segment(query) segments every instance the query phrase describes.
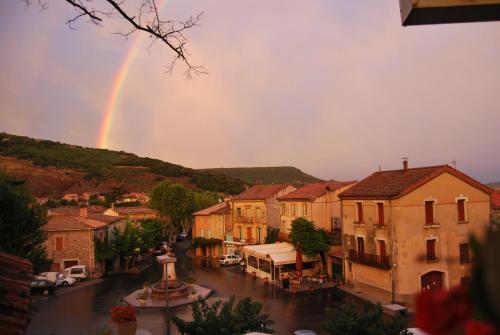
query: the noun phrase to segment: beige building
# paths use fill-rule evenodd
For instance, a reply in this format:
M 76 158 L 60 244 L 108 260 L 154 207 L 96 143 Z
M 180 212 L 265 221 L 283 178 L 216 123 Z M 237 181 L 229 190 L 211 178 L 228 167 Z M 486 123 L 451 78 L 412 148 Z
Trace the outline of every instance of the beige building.
M 201 238 L 207 240 L 216 240 L 220 241 L 220 244 L 214 245 L 205 245 L 196 247 L 195 252 L 196 256 L 203 257 L 218 257 L 225 253 L 223 242 L 225 239 L 226 232 L 232 230 L 232 218 L 230 206 L 228 202 L 222 202 L 194 213 L 194 224 L 192 230 L 193 241 L 196 238 Z
M 278 198 L 297 189 L 291 185 L 285 184 L 274 184 L 272 185 L 256 185 L 236 196 L 230 199 L 233 219 L 234 229 L 229 235 L 229 240 L 249 244 L 259 244 L 264 243 L 267 235 L 267 227 L 280 228 L 280 210 Z
M 347 189 L 355 183 L 355 181 L 347 182 L 326 182 L 307 184 L 302 187 L 279 198 L 280 208 L 280 232 L 288 234 L 291 230 L 291 225 L 292 221 L 300 217 L 306 218 L 308 220 L 313 221 L 316 227 L 330 231 L 340 228 L 340 222 L 341 210 L 340 201 L 338 194 Z
M 60 210 L 56 209 L 52 209 L 49 215 L 47 223 L 43 226 L 43 230 L 47 232 L 48 237 L 45 243 L 48 258 L 52 260 L 51 271 L 61 271 L 65 268 L 75 265 L 86 265 L 87 269 L 91 276 L 98 276 L 105 272 L 105 265 L 104 261 L 98 262 L 95 256 L 95 238 L 102 240 L 105 238 L 111 238 L 113 229 L 119 226 L 120 222 L 120 218 L 99 214 L 89 212 L 85 206 L 79 209 L 65 208 Z
M 490 224 L 490 189 L 482 184 L 447 165 L 408 169 L 406 160 L 402 170 L 376 172 L 339 195 L 342 202 L 344 270 L 347 284 L 383 302 L 393 301 L 405 304 L 412 304 L 416 294 L 422 290 L 451 287 L 467 281 L 470 275 L 470 255 L 469 235 L 483 236 Z
M 136 221 L 151 218 L 156 218 L 158 215 L 158 211 L 154 210 L 147 207 L 114 207 L 107 209 L 104 213 L 104 215 L 114 216 L 119 217 L 124 220 Z

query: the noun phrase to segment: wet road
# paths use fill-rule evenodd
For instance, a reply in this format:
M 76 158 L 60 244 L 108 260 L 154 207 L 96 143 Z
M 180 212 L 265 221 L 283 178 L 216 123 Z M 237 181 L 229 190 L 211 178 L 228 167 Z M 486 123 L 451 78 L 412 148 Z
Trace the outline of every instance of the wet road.
M 298 329 L 313 329 L 320 335 L 325 307 L 340 303 L 340 299 L 334 290 L 322 290 L 297 294 L 286 293 L 270 285 L 265 285 L 262 281 L 243 274 L 238 266 L 224 268 L 205 261 L 193 260 L 185 255 L 190 242 L 185 241 L 176 245 L 178 279 L 193 282 L 214 289 L 213 298 L 227 298 L 234 294 L 238 299 L 250 296 L 255 300 L 262 301 L 264 312 L 269 314 L 275 322 L 273 326 L 276 334 L 291 334 Z M 95 330 L 106 326 L 111 327 L 108 323 L 110 307 L 121 304 L 121 299 L 132 291 L 141 287 L 144 281 L 156 282 L 160 277 L 160 268 L 154 265 L 151 269 L 139 274 L 130 274 L 111 277 L 95 285 L 61 295 L 39 299 L 35 304 L 37 311 L 28 327 L 27 334 L 31 335 L 40 334 L 89 334 L 89 330 Z M 138 311 L 139 328 L 149 330 L 154 334 L 165 334 L 164 319 L 160 311 Z M 190 314 L 190 307 L 178 307 L 172 312 L 183 317 Z

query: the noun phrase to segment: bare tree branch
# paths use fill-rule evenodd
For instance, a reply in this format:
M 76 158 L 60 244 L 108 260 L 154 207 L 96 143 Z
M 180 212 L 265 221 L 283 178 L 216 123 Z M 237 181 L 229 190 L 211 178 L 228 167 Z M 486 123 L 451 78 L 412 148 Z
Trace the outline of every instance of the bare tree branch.
M 125 32 L 118 31 L 114 33 L 127 38 L 134 33 L 138 31 L 148 34 L 151 39 L 148 50 L 159 41 L 168 47 L 174 54 L 173 60 L 167 67 L 166 72 L 171 73 L 175 65 L 179 62 L 183 63 L 186 67 L 185 74 L 187 78 L 191 78 L 193 74 L 208 74 L 202 66 L 193 65 L 189 59 L 190 55 L 186 47 L 188 43 L 188 39 L 184 34 L 186 30 L 199 26 L 203 13 L 195 17 L 191 17 L 183 22 L 177 22 L 170 20 L 162 20 L 160 17 L 156 0 L 135 0 L 138 4 L 137 14 L 133 15 L 124 7 L 133 0 L 64 0 L 75 9 L 76 15 L 66 21 L 70 29 L 75 29 L 73 24 L 85 17 L 94 25 L 101 25 L 104 18 L 114 17 L 118 17 L 122 19 L 130 26 L 129 30 Z M 38 0 L 39 6 L 44 10 L 47 6 L 46 0 Z M 29 6 L 33 0 L 22 0 Z M 111 10 L 105 10 L 106 5 L 110 6 Z

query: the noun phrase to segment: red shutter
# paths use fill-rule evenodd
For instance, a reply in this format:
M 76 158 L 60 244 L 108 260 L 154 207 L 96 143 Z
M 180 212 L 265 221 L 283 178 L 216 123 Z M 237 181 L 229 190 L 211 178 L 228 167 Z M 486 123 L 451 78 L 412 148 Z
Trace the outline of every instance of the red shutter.
M 425 204 L 425 214 L 426 224 L 431 225 L 434 223 L 433 204 L 435 203 L 432 201 L 426 201 Z
M 386 247 L 385 241 L 381 240 L 379 242 L 380 251 L 380 255 L 381 257 L 385 257 L 387 256 Z
M 362 203 L 357 203 L 358 218 L 358 222 L 362 223 L 363 221 L 363 212 Z
M 55 237 L 56 250 L 63 250 L 63 237 Z
M 465 220 L 465 201 L 464 199 L 460 199 L 457 201 L 458 217 L 458 221 L 460 222 L 464 222 Z
M 436 256 L 435 255 L 435 240 L 427 240 L 427 259 L 428 261 L 435 260 Z
M 384 219 L 384 208 L 383 203 L 377 203 L 378 211 L 379 223 L 380 225 L 384 225 L 385 224 Z
M 360 256 L 364 256 L 364 239 L 362 237 L 358 237 L 357 239 L 358 245 L 358 255 Z

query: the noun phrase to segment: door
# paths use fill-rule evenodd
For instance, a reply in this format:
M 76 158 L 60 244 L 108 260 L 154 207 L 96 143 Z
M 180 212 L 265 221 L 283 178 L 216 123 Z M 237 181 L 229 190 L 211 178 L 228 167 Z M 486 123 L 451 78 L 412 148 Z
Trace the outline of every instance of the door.
M 68 261 L 64 261 L 63 264 L 65 269 L 70 267 L 73 266 L 78 265 L 78 260 L 72 260 Z
M 252 229 L 251 227 L 247 227 L 247 242 L 251 243 L 252 237 Z
M 444 276 L 443 272 L 435 271 L 431 271 L 421 276 L 421 287 L 422 291 L 434 290 L 443 288 L 443 276 Z

